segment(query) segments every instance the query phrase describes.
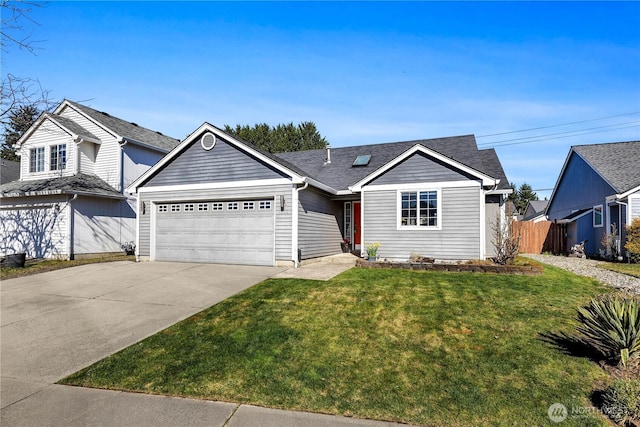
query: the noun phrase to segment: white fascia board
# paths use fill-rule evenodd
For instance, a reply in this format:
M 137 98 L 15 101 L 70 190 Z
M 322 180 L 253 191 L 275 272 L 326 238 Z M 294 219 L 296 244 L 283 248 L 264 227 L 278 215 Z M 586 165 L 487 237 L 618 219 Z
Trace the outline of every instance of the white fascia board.
M 569 220 L 565 219 L 561 219 L 556 221 L 559 223 L 570 223 L 576 221 L 576 220 L 581 218 L 592 213 L 593 212 L 593 208 L 591 208 L 579 215 Z
M 633 188 L 621 194 L 615 195 L 615 198 L 618 200 L 624 199 L 633 194 L 639 191 L 640 191 L 640 185 L 638 186 Z
M 306 177 L 302 179 L 307 182 L 312 186 L 327 192 L 334 195 L 338 195 L 340 193 L 339 192 L 331 187 L 321 183 L 320 182 L 310 178 Z M 346 193 L 351 195 L 351 192 Z
M 500 190 L 489 190 L 484 193 L 487 195 L 505 195 L 505 196 L 513 193 L 513 190 L 511 189 L 502 189 Z
M 482 185 L 497 185 L 498 180 L 476 170 L 459 162 L 430 149 L 420 144 L 413 145 L 413 147 L 367 176 L 348 188 L 353 192 L 361 191 L 364 184 L 381 175 L 409 157 L 418 152 L 422 152 L 428 156 L 436 159 L 455 168 L 478 178 L 482 180 Z
M 147 193 L 172 192 L 195 190 L 208 190 L 236 188 L 258 187 L 276 185 L 288 185 L 293 184 L 291 180 L 284 178 L 266 180 L 236 181 L 209 183 L 176 185 L 163 186 L 145 187 L 140 187 L 138 191 L 140 194 Z M 132 187 L 129 187 L 126 192 L 133 193 L 128 190 Z
M 368 185 L 361 188 L 361 192 L 396 190 L 400 189 L 403 190 L 422 190 L 426 188 L 445 188 L 480 187 L 480 181 L 466 180 L 464 181 L 454 181 L 434 182 L 430 182 L 407 184 L 392 184 Z
M 15 145 L 16 147 L 20 147 L 25 141 L 27 139 L 32 135 L 47 117 L 47 113 L 43 112 L 30 127 L 16 142 Z
M 233 145 L 259 159 L 265 163 L 290 176 L 293 183 L 303 183 L 305 179 L 301 176 L 255 150 L 210 124 L 205 122 L 152 167 L 143 174 L 128 187 L 127 191 L 131 193 L 135 193 L 137 188 L 144 182 L 176 157 L 180 155 L 184 148 L 190 144 L 205 131 L 208 131 L 223 138 Z
M 140 146 L 144 148 L 163 153 L 167 154 L 170 151 L 147 143 L 130 138 L 126 137 L 121 137 L 118 141 L 121 146 L 128 144 L 132 144 Z

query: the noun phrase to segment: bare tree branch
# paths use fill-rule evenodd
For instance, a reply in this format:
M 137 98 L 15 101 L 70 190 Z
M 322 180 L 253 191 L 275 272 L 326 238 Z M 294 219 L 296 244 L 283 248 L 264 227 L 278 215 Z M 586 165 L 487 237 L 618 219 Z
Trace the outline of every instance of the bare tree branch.
M 6 51 L 9 45 L 15 45 L 33 54 L 38 47 L 34 45 L 41 41 L 32 40 L 33 32 L 26 32 L 23 22 L 28 21 L 32 24 L 39 25 L 28 16 L 34 7 L 42 7 L 45 3 L 19 0 L 0 0 L 0 6 L 2 10 L 2 17 L 0 21 L 0 46 L 2 51 Z

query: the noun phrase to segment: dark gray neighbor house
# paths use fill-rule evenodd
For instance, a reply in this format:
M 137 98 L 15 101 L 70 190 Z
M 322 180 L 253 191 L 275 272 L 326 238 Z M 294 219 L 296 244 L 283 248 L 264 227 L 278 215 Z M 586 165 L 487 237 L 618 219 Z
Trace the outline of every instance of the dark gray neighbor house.
M 443 260 L 482 259 L 493 254 L 491 226 L 498 214 L 504 216 L 505 197 L 512 191 L 494 149 L 478 150 L 474 135 L 274 154 L 257 149 L 252 145 L 231 136 L 205 122 L 166 156 L 131 185 L 127 191 L 138 194 L 137 255 L 144 260 L 154 260 L 269 265 L 297 265 L 299 261 L 339 253 L 346 247 L 364 254 L 369 243 L 380 243 L 378 257 L 393 260 L 407 260 L 412 253 Z
M 640 141 L 581 145 L 571 147 L 548 204 L 546 211 L 549 220 L 567 224 L 567 251 L 576 243 L 587 240 L 585 251 L 587 255 L 604 255 L 604 249 L 601 243 L 603 236 L 611 234 L 611 224 L 615 224 L 618 234 L 616 245 L 618 253 L 624 253 L 625 235 L 625 227 L 635 218 L 640 217 Z

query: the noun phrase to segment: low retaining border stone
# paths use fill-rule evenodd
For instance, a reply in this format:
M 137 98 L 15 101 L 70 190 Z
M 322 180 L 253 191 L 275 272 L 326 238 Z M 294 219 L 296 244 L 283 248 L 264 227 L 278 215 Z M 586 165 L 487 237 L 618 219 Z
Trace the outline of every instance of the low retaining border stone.
M 543 270 L 542 266 L 518 266 L 510 265 L 478 264 L 457 264 L 435 263 L 389 262 L 391 261 L 370 261 L 359 259 L 356 262 L 356 267 L 362 268 L 379 269 L 397 269 L 423 271 L 469 272 L 478 273 L 483 273 L 504 274 L 534 276 L 543 274 Z

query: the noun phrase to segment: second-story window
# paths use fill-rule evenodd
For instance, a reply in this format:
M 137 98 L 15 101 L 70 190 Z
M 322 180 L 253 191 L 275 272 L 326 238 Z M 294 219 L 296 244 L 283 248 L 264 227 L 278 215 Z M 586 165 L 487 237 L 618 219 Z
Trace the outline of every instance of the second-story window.
M 64 170 L 66 167 L 66 162 L 67 158 L 66 153 L 66 144 L 57 145 L 51 146 L 50 151 L 50 170 L 54 171 L 55 170 Z
M 33 173 L 36 172 L 44 172 L 45 156 L 45 147 L 38 147 L 36 148 L 30 149 L 30 166 L 29 171 Z

